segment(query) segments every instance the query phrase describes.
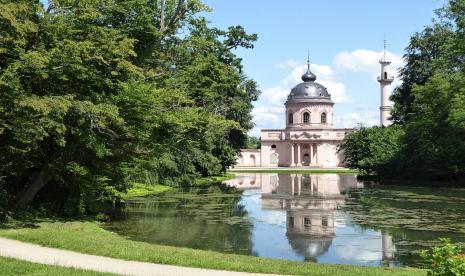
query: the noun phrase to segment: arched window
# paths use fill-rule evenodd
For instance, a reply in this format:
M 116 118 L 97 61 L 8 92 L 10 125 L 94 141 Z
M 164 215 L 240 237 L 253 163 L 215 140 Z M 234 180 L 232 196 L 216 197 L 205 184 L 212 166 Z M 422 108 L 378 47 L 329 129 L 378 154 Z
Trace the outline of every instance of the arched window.
M 307 112 L 306 111 L 303 115 L 303 123 L 309 123 L 310 119 L 310 114 Z
M 289 124 L 293 124 L 293 115 L 291 112 L 288 116 L 288 122 Z
M 272 149 L 276 149 L 276 145 L 273 144 L 271 147 Z
M 387 72 L 384 72 L 384 79 L 385 79 L 389 78 L 387 76 Z
M 322 124 L 326 124 L 327 122 L 327 115 L 324 111 L 321 115 L 321 122 Z

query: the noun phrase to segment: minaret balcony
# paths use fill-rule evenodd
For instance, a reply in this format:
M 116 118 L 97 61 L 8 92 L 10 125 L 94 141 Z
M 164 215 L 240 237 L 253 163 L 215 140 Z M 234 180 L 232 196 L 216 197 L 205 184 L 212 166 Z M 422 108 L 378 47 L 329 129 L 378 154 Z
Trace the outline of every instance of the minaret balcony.
M 393 82 L 394 78 L 393 76 L 387 78 L 378 76 L 377 79 L 379 82 Z

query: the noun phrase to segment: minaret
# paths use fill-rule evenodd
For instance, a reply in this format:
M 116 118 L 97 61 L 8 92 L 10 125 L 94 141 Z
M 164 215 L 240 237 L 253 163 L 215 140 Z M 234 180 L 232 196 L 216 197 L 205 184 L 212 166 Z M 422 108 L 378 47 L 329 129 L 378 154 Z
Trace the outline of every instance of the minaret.
M 380 102 L 380 126 L 387 126 L 391 124 L 389 120 L 391 107 L 389 104 L 389 98 L 391 94 L 391 84 L 395 77 L 391 76 L 390 67 L 391 61 L 387 58 L 386 51 L 386 40 L 384 40 L 384 54 L 382 58 L 381 58 L 379 62 L 381 65 L 381 76 L 378 77 L 378 81 L 380 84 L 380 95 L 381 93 Z

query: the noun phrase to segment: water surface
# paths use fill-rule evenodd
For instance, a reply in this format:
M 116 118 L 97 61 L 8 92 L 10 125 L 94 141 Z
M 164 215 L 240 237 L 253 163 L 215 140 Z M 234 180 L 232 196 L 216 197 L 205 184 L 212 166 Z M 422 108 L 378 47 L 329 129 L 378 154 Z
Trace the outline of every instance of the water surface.
M 238 174 L 237 178 L 226 182 L 224 187 L 190 188 L 171 191 L 159 196 L 131 200 L 120 218 L 107 224 L 108 229 L 136 240 L 154 243 L 265 257 L 331 263 L 381 266 L 421 266 L 421 260 L 418 256 L 418 251 L 436 245 L 438 237 L 449 237 L 455 242 L 465 242 L 465 190 L 461 189 L 369 185 L 358 181 L 353 174 L 258 174 Z

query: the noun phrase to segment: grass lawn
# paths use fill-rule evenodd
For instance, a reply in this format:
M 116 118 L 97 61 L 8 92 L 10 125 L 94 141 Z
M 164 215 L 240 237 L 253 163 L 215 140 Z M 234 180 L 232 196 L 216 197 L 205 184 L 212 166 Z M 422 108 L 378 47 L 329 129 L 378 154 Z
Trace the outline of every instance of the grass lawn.
M 417 269 L 393 269 L 381 267 L 380 268 L 344 265 L 327 265 L 303 262 L 262 258 L 242 255 L 225 254 L 215 252 L 150 244 L 131 240 L 103 229 L 99 223 L 77 221 L 73 222 L 43 222 L 24 228 L 8 228 L 0 229 L 0 236 L 4 237 L 67 250 L 122 259 L 173 265 L 226 270 L 294 275 L 419 275 L 426 275 L 426 271 Z
M 48 265 L 38 264 L 30 262 L 22 261 L 9 258 L 0 257 L 0 275 L 9 275 L 7 276 L 16 275 L 23 275 L 46 276 L 60 276 L 64 275 L 89 276 L 112 275 L 116 274 L 103 273 L 71 268 L 67 268 L 63 267 Z
M 152 185 L 141 183 L 136 183 L 131 184 L 134 186 L 125 193 L 121 193 L 122 198 L 127 199 L 127 198 L 142 197 L 159 194 L 170 190 L 176 188 L 171 186 L 163 185 Z M 235 177 L 234 173 L 227 173 L 227 174 L 216 176 L 203 177 L 196 180 L 194 186 L 202 186 L 215 185 L 219 184 L 224 181 Z
M 236 168 L 238 169 L 233 169 L 227 172 L 240 173 L 294 173 L 308 173 L 315 174 L 319 173 L 324 174 L 355 174 L 359 172 L 355 170 L 341 169 L 293 169 L 295 168 L 287 169 L 269 169 L 265 168 L 261 169 L 250 169 L 246 168 L 242 169 L 240 168 Z
M 125 198 L 141 197 L 146 196 L 159 194 L 169 190 L 173 189 L 173 187 L 164 185 L 150 185 L 142 183 L 133 183 L 133 187 L 126 192 L 121 194 L 122 197 Z

